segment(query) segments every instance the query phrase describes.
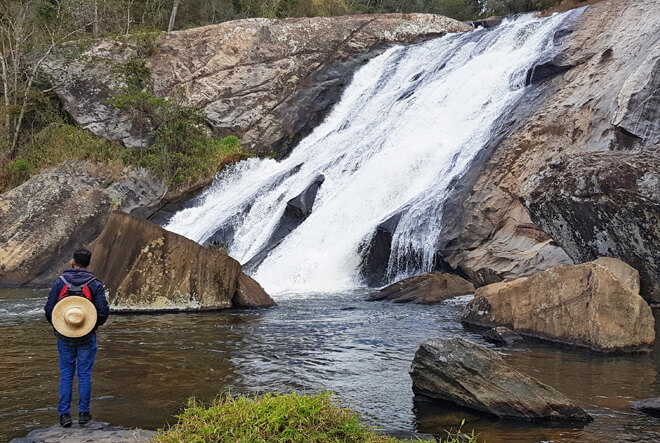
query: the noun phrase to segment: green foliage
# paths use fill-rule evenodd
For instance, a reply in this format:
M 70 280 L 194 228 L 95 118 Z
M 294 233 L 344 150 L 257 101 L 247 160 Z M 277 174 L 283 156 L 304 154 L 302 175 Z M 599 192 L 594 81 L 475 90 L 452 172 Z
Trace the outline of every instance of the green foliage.
M 259 395 L 253 398 L 243 397 L 222 396 L 217 399 L 207 408 L 194 400 L 190 400 L 186 409 L 178 417 L 178 423 L 166 430 L 161 431 L 155 436 L 154 442 L 179 442 L 183 441 L 206 442 L 228 441 L 239 442 L 397 442 L 394 438 L 378 435 L 360 422 L 358 414 L 348 409 L 342 408 L 333 399 L 330 393 L 323 393 L 309 396 L 293 393 L 288 395 L 274 394 Z
M 194 442 L 309 442 L 340 442 L 393 443 L 401 441 L 395 438 L 375 433 L 372 429 L 361 423 L 359 414 L 347 408 L 342 408 L 329 392 L 312 395 L 299 395 L 295 392 L 290 394 L 265 394 L 252 397 L 224 395 L 218 397 L 207 407 L 193 399 L 189 400 L 187 407 L 177 416 L 178 422 L 167 429 L 158 431 L 154 439 L 155 443 Z M 436 441 L 442 443 L 478 443 L 474 432 L 468 435 L 461 432 L 464 420 L 458 430 L 447 432 L 447 437 L 436 437 Z

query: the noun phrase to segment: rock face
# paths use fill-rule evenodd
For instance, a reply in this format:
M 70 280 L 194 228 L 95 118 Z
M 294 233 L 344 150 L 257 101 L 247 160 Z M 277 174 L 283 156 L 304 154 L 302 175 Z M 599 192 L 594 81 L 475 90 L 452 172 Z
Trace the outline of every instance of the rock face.
M 475 163 L 445 205 L 442 245 L 439 252 L 452 268 L 478 285 L 524 276 L 555 266 L 594 258 L 593 239 L 586 237 L 574 247 L 572 227 L 556 225 L 557 217 L 549 218 L 525 207 L 527 185 L 534 189 L 532 177 L 552 165 L 567 165 L 573 158 L 585 155 L 584 161 L 576 160 L 571 172 L 576 177 L 609 175 L 607 161 L 590 166 L 590 152 L 617 150 L 623 163 L 629 158 L 658 155 L 652 151 L 660 135 L 657 112 L 660 49 L 654 36 L 660 34 L 660 24 L 654 17 L 660 16 L 660 3 L 653 0 L 628 1 L 622 0 L 607 0 L 587 8 L 571 29 L 559 30 L 554 39 L 564 44 L 558 55 L 548 62 L 557 67 L 572 67 L 566 71 L 532 86 L 525 99 L 526 114 L 503 125 L 512 132 L 499 142 L 487 159 Z M 631 222 L 616 240 L 617 244 L 608 255 L 619 257 L 638 267 L 642 276 L 642 292 L 648 297 L 650 266 L 657 266 L 659 259 L 641 251 L 644 267 L 621 250 L 639 242 Z M 592 206 L 578 215 L 574 205 L 566 216 L 591 223 L 588 217 L 609 214 L 605 209 Z M 633 177 L 653 176 L 654 160 L 644 163 L 633 159 Z M 626 201 L 621 217 L 627 217 L 636 198 L 625 193 L 615 198 Z M 636 221 L 652 217 L 647 204 L 634 216 Z M 564 204 L 571 194 L 571 188 L 564 191 L 553 186 L 547 190 L 555 197 L 565 191 Z M 605 219 L 597 224 L 596 232 L 610 232 Z M 635 191 L 636 186 L 632 183 L 622 189 Z M 593 199 L 613 198 L 602 195 Z M 595 165 L 605 170 L 596 172 Z
M 98 236 L 112 209 L 127 211 L 156 202 L 165 191 L 164 185 L 151 177 L 144 171 L 126 169 L 116 178 L 110 172 L 90 164 L 65 164 L 57 169 L 35 176 L 17 188 L 0 195 L 0 286 L 37 285 L 50 284 L 67 265 L 75 248 L 86 245 Z
M 448 274 L 424 274 L 402 280 L 387 287 L 374 294 L 369 297 L 369 301 L 390 300 L 396 303 L 404 303 L 408 302 L 420 304 L 429 304 L 438 303 L 452 297 L 474 293 L 474 286 L 469 282 L 459 276 Z
M 91 442 L 116 443 L 134 443 L 150 441 L 156 432 L 139 429 L 130 429 L 118 426 L 111 426 L 109 423 L 93 421 L 81 428 L 77 423 L 68 428 L 63 428 L 57 424 L 43 429 L 39 429 L 32 431 L 24 438 L 11 439 L 11 443 L 42 443 L 57 442 L 78 443 Z
M 532 177 L 523 189 L 524 202 L 532 219 L 546 232 L 556 239 L 575 262 L 585 262 L 600 256 L 611 256 L 620 258 L 639 270 L 641 277 L 641 294 L 650 302 L 660 302 L 660 149 L 641 152 L 602 152 L 581 154 L 554 164 Z
M 417 394 L 454 403 L 461 406 L 492 414 L 502 418 L 508 418 L 530 420 L 561 420 L 592 421 L 586 412 L 553 388 L 521 373 L 507 365 L 497 353 L 465 339 L 456 338 L 447 340 L 434 339 L 424 342 L 417 351 L 411 367 L 411 375 L 413 382 L 413 391 Z
M 220 249 L 203 247 L 184 237 L 170 232 L 148 222 L 137 219 L 126 214 L 115 212 L 110 217 L 101 235 L 92 245 L 93 259 L 90 268 L 109 289 L 109 302 L 112 309 L 128 311 L 207 310 L 231 308 L 237 289 L 241 268 L 240 264 Z M 238 298 L 245 303 L 258 303 L 249 297 L 256 291 L 250 280 L 246 280 L 246 286 Z M 258 295 L 262 301 L 268 296 Z
M 353 71 L 368 59 L 382 51 L 387 44 L 415 42 L 453 32 L 467 31 L 473 27 L 445 17 L 423 14 L 386 14 L 277 20 L 267 19 L 246 19 L 172 33 L 169 38 L 161 37 L 157 40 L 158 52 L 149 60 L 155 92 L 163 97 L 181 93 L 188 104 L 204 107 L 209 125 L 219 135 L 238 135 L 243 145 L 252 152 L 260 154 L 277 153 L 284 154 L 315 127 L 339 98 Z M 139 146 L 149 143 L 145 136 L 149 129 L 133 123 L 128 115 L 107 104 L 108 99 L 122 87 L 111 68 L 134 54 L 137 49 L 118 42 L 102 41 L 73 62 L 63 57 L 51 60 L 48 65 L 53 76 L 61 76 L 65 66 L 69 80 L 56 89 L 67 110 L 78 123 L 99 135 L 114 140 L 120 140 L 127 146 Z
M 619 260 L 607 258 L 579 265 L 561 265 L 528 277 L 491 284 L 478 289 L 473 300 L 467 305 L 462 319 L 464 323 L 486 327 L 505 326 L 523 335 L 602 352 L 646 350 L 653 345 L 655 338 L 655 323 L 650 307 L 638 294 L 638 272 Z

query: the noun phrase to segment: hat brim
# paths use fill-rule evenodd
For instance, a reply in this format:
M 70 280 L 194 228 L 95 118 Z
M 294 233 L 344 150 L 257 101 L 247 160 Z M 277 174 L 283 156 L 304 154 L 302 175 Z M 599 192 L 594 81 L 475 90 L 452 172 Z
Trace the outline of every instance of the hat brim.
M 64 298 L 57 302 L 53 310 L 51 319 L 53 326 L 57 332 L 63 336 L 70 338 L 78 338 L 86 335 L 94 329 L 97 319 L 97 312 L 93 303 L 86 298 L 80 296 L 72 295 Z M 66 322 L 64 315 L 70 307 L 76 307 L 81 309 L 83 313 L 83 321 L 77 325 L 73 325 Z

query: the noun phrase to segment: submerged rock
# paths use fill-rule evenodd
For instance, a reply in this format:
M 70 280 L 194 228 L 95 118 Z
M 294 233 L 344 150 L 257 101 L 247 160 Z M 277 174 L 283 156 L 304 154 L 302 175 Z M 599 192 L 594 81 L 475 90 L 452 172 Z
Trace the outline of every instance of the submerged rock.
M 655 416 L 660 417 L 660 397 L 651 398 L 635 402 L 633 402 L 633 408 L 648 414 Z
M 485 347 L 460 338 L 446 340 L 434 339 L 423 342 L 415 355 L 411 369 L 413 391 L 417 394 L 432 398 L 451 402 L 461 406 L 505 418 L 531 420 L 558 420 L 589 421 L 593 420 L 585 411 L 555 389 L 519 372 L 505 363 L 501 356 Z
M 152 437 L 156 434 L 154 431 L 139 429 L 131 429 L 119 426 L 111 426 L 110 423 L 93 421 L 83 427 L 80 426 L 76 423 L 68 428 L 64 428 L 57 424 L 47 428 L 34 430 L 28 433 L 26 437 L 13 439 L 10 443 L 49 443 L 56 442 L 79 443 L 89 442 L 120 443 L 132 442 L 134 443 L 151 441 Z
M 484 339 L 492 343 L 499 345 L 504 345 L 509 346 L 519 341 L 523 340 L 523 337 L 519 334 L 513 331 L 508 328 L 501 326 L 490 329 L 483 334 Z
M 606 258 L 579 265 L 563 265 L 523 278 L 492 284 L 478 289 L 473 300 L 466 307 L 462 319 L 464 323 L 485 327 L 505 326 L 523 335 L 602 352 L 647 350 L 653 345 L 655 338 L 655 324 L 651 309 L 638 292 L 638 274 L 636 270 L 617 259 Z
M 44 172 L 0 196 L 0 282 L 0 286 L 19 286 L 28 284 L 34 286 L 49 285 L 69 263 L 74 250 L 85 245 L 98 236 L 112 209 L 128 211 L 151 204 L 159 200 L 166 190 L 164 184 L 150 176 L 146 171 L 126 168 L 118 176 L 100 166 L 86 163 L 68 162 L 52 170 Z
M 452 297 L 474 293 L 474 287 L 471 283 L 456 275 L 448 274 L 422 274 L 422 275 L 411 277 L 398 282 L 391 285 L 370 296 L 369 301 L 388 300 L 398 303 L 404 303 L 408 302 L 420 304 L 430 304 L 437 303 Z
M 113 310 L 134 311 L 201 310 L 231 308 L 239 284 L 240 264 L 220 249 L 203 247 L 193 241 L 148 222 L 115 211 L 110 217 L 101 235 L 91 246 L 93 258 L 90 268 L 108 288 L 110 305 Z M 268 296 L 261 293 L 257 299 L 250 299 L 254 287 L 249 280 L 244 279 L 245 283 L 238 299 L 256 304 Z

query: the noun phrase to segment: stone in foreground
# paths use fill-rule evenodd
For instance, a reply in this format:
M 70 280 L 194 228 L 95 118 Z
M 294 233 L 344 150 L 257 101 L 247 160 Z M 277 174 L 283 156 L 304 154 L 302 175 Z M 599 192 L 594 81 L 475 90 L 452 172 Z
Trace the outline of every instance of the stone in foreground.
M 118 426 L 112 426 L 108 423 L 102 422 L 90 422 L 87 426 L 81 427 L 76 423 L 69 428 L 63 428 L 57 424 L 43 429 L 39 429 L 32 431 L 24 438 L 11 439 L 11 443 L 41 443 L 60 442 L 75 443 L 92 442 L 115 443 L 127 443 L 150 442 L 155 432 L 141 429 L 129 429 Z
M 532 420 L 559 420 L 587 422 L 593 420 L 585 411 L 555 389 L 519 372 L 505 363 L 499 354 L 482 346 L 460 338 L 443 340 L 434 339 L 424 342 L 417 351 L 410 371 L 413 382 L 413 390 L 416 394 L 453 403 L 468 408 L 495 415 L 501 418 Z
M 602 258 L 595 261 L 578 265 L 563 265 L 523 278 L 493 284 L 477 289 L 474 300 L 467 305 L 462 319 L 464 323 L 485 327 L 505 326 L 523 335 L 588 349 L 599 352 L 621 352 L 647 350 L 653 345 L 655 338 L 655 325 L 651 309 L 639 293 L 639 276 L 636 270 L 618 259 Z
M 404 303 L 408 302 L 420 304 L 430 304 L 437 303 L 449 298 L 462 295 L 472 294 L 475 290 L 473 284 L 458 276 L 450 274 L 424 274 L 402 280 L 387 287 L 374 294 L 369 297 L 369 301 L 388 300 L 398 303 Z
M 660 397 L 656 397 L 638 401 L 633 403 L 633 408 L 653 416 L 660 417 Z
M 501 326 L 490 329 L 483 334 L 483 338 L 487 341 L 501 346 L 509 346 L 523 339 L 522 336 L 508 328 Z
M 240 264 L 220 249 L 203 247 L 193 241 L 153 224 L 116 211 L 110 217 L 101 235 L 91 246 L 93 257 L 90 268 L 109 289 L 109 300 L 111 308 L 118 311 L 166 311 L 211 310 L 231 308 L 238 287 L 241 270 Z M 250 293 L 243 292 L 242 303 L 249 302 L 245 297 Z M 259 299 L 265 299 L 262 293 Z

